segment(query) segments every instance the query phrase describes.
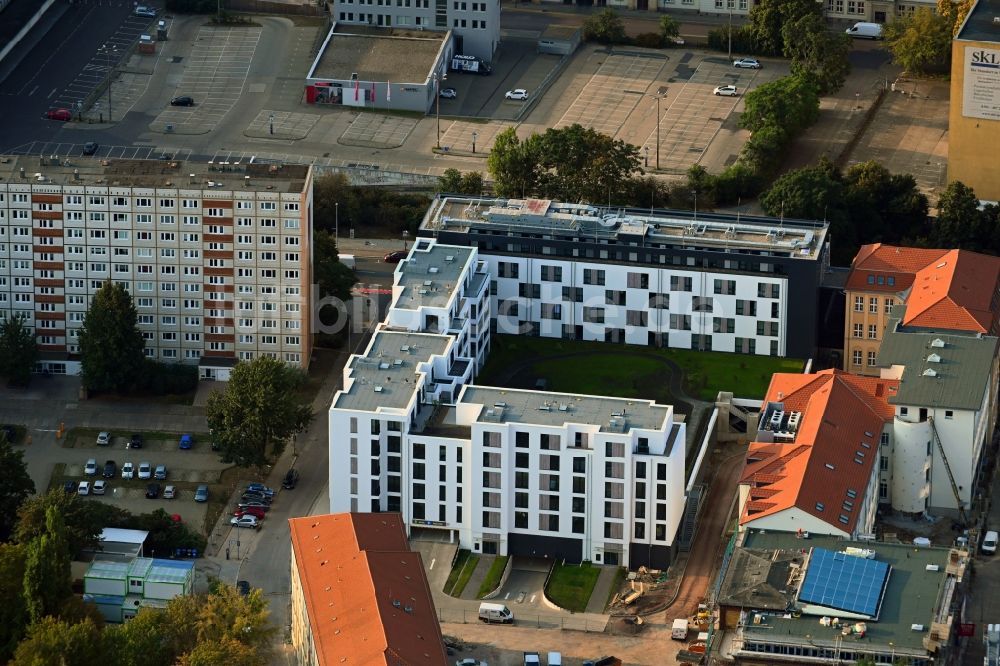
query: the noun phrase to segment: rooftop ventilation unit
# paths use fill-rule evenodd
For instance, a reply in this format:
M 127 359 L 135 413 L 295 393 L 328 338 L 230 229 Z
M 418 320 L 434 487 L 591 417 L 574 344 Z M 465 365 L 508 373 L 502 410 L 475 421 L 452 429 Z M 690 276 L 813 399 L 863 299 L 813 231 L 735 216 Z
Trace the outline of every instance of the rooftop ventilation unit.
M 946 346 L 944 341 L 940 338 L 936 338 L 930 342 L 930 347 L 935 348 L 943 348 Z
M 794 432 L 798 430 L 801 420 L 802 416 L 802 412 L 791 412 L 788 419 L 787 427 L 789 431 Z
M 931 368 L 927 368 L 922 374 L 923 376 L 928 377 L 935 377 L 937 376 L 937 372 Z
M 927 361 L 930 363 L 940 363 L 942 359 L 941 359 L 940 355 L 936 354 L 937 353 L 932 353 L 927 357 Z
M 439 268 L 435 266 L 431 266 L 430 268 L 429 266 L 428 272 L 432 274 L 436 274 L 439 272 Z
M 376 385 L 374 388 L 374 392 L 376 393 L 380 393 L 384 390 L 383 386 L 379 385 Z
M 454 255 L 446 255 L 445 260 L 447 262 L 453 262 L 455 259 Z
M 410 350 L 410 346 L 408 345 L 403 345 L 400 347 L 400 351 L 403 352 L 407 352 L 407 354 Z

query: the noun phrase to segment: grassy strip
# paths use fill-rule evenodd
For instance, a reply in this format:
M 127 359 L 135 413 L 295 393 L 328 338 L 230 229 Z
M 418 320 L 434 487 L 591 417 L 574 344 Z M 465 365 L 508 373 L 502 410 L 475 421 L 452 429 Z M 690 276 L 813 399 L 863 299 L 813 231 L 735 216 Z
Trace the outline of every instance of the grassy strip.
M 459 551 L 458 556 L 445 584 L 444 591 L 448 594 L 455 597 L 459 597 L 462 593 L 478 563 L 479 555 L 474 555 L 468 550 L 463 549 Z
M 477 597 L 482 598 L 486 595 L 492 592 L 498 587 L 509 558 L 508 556 L 497 556 L 493 562 L 478 590 Z
M 592 566 L 590 562 L 584 562 L 579 565 L 569 565 L 557 564 L 549 581 L 546 591 L 547 597 L 555 604 L 565 609 L 576 612 L 584 612 L 600 574 L 600 568 Z

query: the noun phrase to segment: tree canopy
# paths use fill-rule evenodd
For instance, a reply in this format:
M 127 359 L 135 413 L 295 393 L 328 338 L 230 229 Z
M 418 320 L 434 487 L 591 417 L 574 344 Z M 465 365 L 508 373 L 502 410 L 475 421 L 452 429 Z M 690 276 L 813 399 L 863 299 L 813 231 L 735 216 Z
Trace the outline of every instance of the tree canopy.
M 351 291 L 353 286 L 357 281 L 354 271 L 339 260 L 339 254 L 333 234 L 323 230 L 315 230 L 313 244 L 313 277 L 319 288 L 318 298 L 332 297 L 346 303 L 351 297 Z
M 942 192 L 938 201 L 938 214 L 931 228 L 930 243 L 937 247 L 971 249 L 993 249 L 983 247 L 983 216 L 980 211 L 978 198 L 970 187 L 959 181 L 952 181 Z
M 24 452 L 16 449 L 0 434 L 0 542 L 9 540 L 17 522 L 17 510 L 25 500 L 35 492 L 35 485 L 27 470 L 27 465 L 24 460 Z
M 7 663 L 13 655 L 18 644 L 23 637 L 28 621 L 28 616 L 23 594 L 23 586 L 26 555 L 25 548 L 22 544 L 0 543 L 0 598 L 3 602 L 0 606 L 0 663 Z
M 45 532 L 27 543 L 23 592 L 29 619 L 34 624 L 47 615 L 56 615 L 63 602 L 72 595 L 70 564 L 70 555 L 63 518 L 53 506 L 46 509 L 46 528 Z
M 627 39 L 624 23 L 618 14 L 613 9 L 605 8 L 604 10 L 592 15 L 585 20 L 583 26 L 583 36 L 585 40 L 608 44 L 615 44 L 624 43 Z
M 404 229 L 414 234 L 427 209 L 428 199 L 424 194 L 400 192 L 378 186 L 352 186 L 347 176 L 341 173 L 333 173 L 317 177 L 313 184 L 314 229 L 332 232 L 337 228 L 340 236 L 348 237 L 352 228 L 360 237 L 390 237 L 399 238 Z
M 310 406 L 301 404 L 295 390 L 306 380 L 301 371 L 278 360 L 262 356 L 247 362 L 240 362 L 233 369 L 225 390 L 213 393 L 209 398 L 206 409 L 208 423 L 222 452 L 222 459 L 244 467 L 267 465 L 282 453 L 290 437 L 304 429 L 313 417 Z
M 482 195 L 484 188 L 484 182 L 482 173 L 474 171 L 463 173 L 459 170 L 455 168 L 447 168 L 443 175 L 439 177 L 439 183 L 438 190 L 443 193 L 464 194 L 474 196 L 478 196 Z
M 957 13 L 947 16 L 937 14 L 929 7 L 919 7 L 912 15 L 896 19 L 884 26 L 884 36 L 886 44 L 892 55 L 894 61 L 908 71 L 916 73 L 946 73 L 950 68 L 952 36 L 955 29 L 953 22 Z
M 0 376 L 6 377 L 12 385 L 24 386 L 29 383 L 32 370 L 39 354 L 32 329 L 26 323 L 26 317 L 18 313 L 11 317 L 0 315 Z
M 137 312 L 131 296 L 125 288 L 108 280 L 94 295 L 85 316 L 79 336 L 83 382 L 88 389 L 99 391 L 126 391 L 135 385 L 143 367 L 145 342 L 137 326 Z
M 105 662 L 108 657 L 104 648 L 103 636 L 99 627 L 89 619 L 79 623 L 72 623 L 49 616 L 40 619 L 29 628 L 27 636 L 18 647 L 11 666 L 91 666 Z
M 791 58 L 791 73 L 815 83 L 819 95 L 834 93 L 842 87 L 850 70 L 848 55 L 850 48 L 850 37 L 842 32 L 828 30 L 825 21 L 819 13 L 809 12 L 784 24 L 782 28 L 783 52 L 786 57 Z
M 41 495 L 35 495 L 26 499 L 17 510 L 17 521 L 13 536 L 18 543 L 27 544 L 47 532 L 47 513 L 51 507 L 63 518 L 66 539 L 71 557 L 78 557 L 83 550 L 97 548 L 101 531 L 107 526 L 118 526 L 118 521 L 127 512 L 108 504 L 88 501 L 73 493 L 66 493 L 58 488 Z
M 784 40 L 782 30 L 783 26 L 794 23 L 804 16 L 813 14 L 822 19 L 822 5 L 814 0 L 760 0 L 751 7 L 749 14 L 749 29 L 753 43 L 757 52 L 766 55 L 778 55 L 783 52 Z
M 817 84 L 801 76 L 791 75 L 764 84 L 744 95 L 745 109 L 740 119 L 741 125 L 754 133 L 766 127 L 781 128 L 787 135 L 795 136 L 817 120 L 819 113 L 819 97 Z

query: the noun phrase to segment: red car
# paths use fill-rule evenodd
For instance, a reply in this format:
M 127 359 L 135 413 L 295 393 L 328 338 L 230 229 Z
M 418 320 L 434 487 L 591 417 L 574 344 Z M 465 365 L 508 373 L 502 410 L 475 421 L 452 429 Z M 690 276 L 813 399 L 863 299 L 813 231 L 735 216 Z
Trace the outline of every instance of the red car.
M 247 515 L 253 516 L 261 520 L 265 518 L 266 514 L 264 510 L 256 507 L 248 507 L 243 509 L 238 509 L 233 515 L 238 518 Z
M 72 117 L 71 111 L 67 109 L 52 109 L 47 112 L 46 117 L 49 119 L 63 121 L 70 121 Z
M 397 251 L 386 254 L 384 257 L 383 260 L 384 263 L 391 263 L 395 264 L 401 261 L 406 258 L 408 252 L 402 251 Z

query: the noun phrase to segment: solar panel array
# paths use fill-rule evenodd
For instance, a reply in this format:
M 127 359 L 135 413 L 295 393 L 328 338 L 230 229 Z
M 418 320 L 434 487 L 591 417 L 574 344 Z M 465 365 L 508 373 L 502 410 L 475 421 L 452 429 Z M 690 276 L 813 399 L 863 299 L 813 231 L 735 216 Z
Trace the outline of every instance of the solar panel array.
M 887 563 L 820 548 L 813 548 L 799 596 L 800 601 L 873 618 L 877 618 L 883 595 L 891 570 Z

